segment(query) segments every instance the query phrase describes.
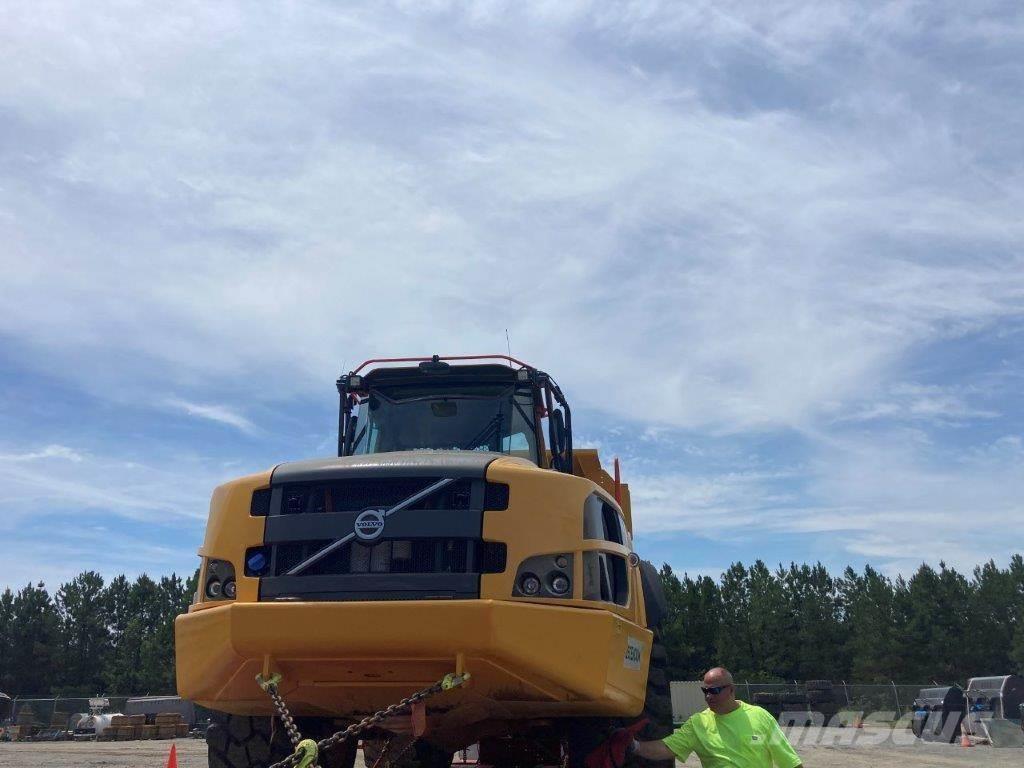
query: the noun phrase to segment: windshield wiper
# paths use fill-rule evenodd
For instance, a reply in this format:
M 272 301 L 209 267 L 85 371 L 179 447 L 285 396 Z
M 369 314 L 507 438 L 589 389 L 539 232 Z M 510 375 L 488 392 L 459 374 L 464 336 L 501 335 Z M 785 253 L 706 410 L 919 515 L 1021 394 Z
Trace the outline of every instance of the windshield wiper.
M 513 395 L 512 402 L 515 407 L 519 412 L 529 427 L 531 432 L 535 432 L 536 428 L 534 423 L 532 419 L 527 415 L 525 411 L 518 402 Z
M 503 417 L 500 409 L 494 418 L 489 420 L 483 429 L 470 441 L 466 445 L 462 446 L 461 450 L 472 450 L 481 444 L 481 441 L 489 438 L 492 432 L 498 431 Z

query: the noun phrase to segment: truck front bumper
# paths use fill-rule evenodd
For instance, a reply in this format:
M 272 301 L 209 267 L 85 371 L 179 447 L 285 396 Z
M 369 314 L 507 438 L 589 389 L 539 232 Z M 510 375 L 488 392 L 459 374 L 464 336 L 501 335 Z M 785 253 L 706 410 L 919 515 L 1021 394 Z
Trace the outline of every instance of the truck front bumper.
M 496 600 L 443 601 L 236 603 L 196 609 L 178 617 L 175 626 L 178 694 L 207 707 L 238 714 L 272 714 L 270 699 L 254 682 L 258 673 L 280 672 L 280 692 L 294 714 L 343 717 L 377 711 L 457 670 L 471 672 L 471 684 L 429 700 L 427 708 L 448 709 L 470 702 L 498 707 L 510 717 L 574 715 L 634 716 L 642 710 L 652 633 L 607 611 Z

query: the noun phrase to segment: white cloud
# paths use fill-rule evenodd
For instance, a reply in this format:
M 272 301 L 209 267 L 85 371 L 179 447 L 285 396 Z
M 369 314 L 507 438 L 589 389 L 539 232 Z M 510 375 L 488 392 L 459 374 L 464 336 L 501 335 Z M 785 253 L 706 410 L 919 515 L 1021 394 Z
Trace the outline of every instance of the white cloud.
M 142 529 L 128 533 L 124 531 L 94 530 L 88 526 L 88 520 L 83 516 L 73 523 L 51 528 L 46 536 L 26 535 L 24 531 L 8 532 L 6 537 L 12 545 L 4 557 L 5 566 L 0 588 L 19 589 L 26 584 L 42 581 L 52 596 L 62 583 L 69 581 L 85 570 L 98 571 L 108 583 L 115 576 L 124 574 L 131 580 L 144 573 L 156 578 L 174 573 L 183 578 L 188 578 L 199 561 L 194 548 L 171 547 L 161 543 L 161 537 L 166 537 L 166 529 Z
M 59 458 L 76 463 L 83 461 L 83 455 L 67 446 L 57 445 L 49 445 L 39 450 L 19 453 L 0 453 L 0 463 L 9 462 L 14 463 L 31 462 L 43 459 Z
M 1024 442 L 1019 435 L 1008 435 L 978 447 L 949 450 L 920 444 L 914 431 L 896 430 L 830 440 L 816 445 L 812 464 L 785 472 L 742 472 L 702 476 L 698 473 L 630 478 L 634 524 L 641 535 L 684 533 L 738 545 L 756 543 L 760 535 L 782 534 L 795 542 L 801 537 L 811 537 L 820 544 L 811 547 L 809 558 L 826 557 L 835 567 L 865 559 L 892 574 L 912 572 L 923 561 L 935 564 L 941 559 L 965 571 L 991 558 L 1003 562 L 1020 549 L 1018 540 L 1008 535 L 1024 512 Z M 797 486 L 781 483 L 788 477 L 798 480 Z M 794 543 L 792 548 L 806 550 L 807 544 Z
M 257 432 L 256 426 L 248 419 L 227 406 L 206 404 L 199 404 L 176 398 L 169 398 L 165 402 L 168 407 L 185 412 L 189 415 L 234 427 L 245 434 L 253 434 Z
M 3 515 L 0 519 L 0 529 L 16 532 L 25 521 L 36 521 L 65 515 L 103 512 L 118 519 L 142 523 L 162 523 L 170 519 L 205 520 L 211 490 L 233 473 L 213 470 L 204 459 L 196 457 L 177 457 L 169 459 L 165 465 L 149 464 L 114 457 L 80 453 L 71 448 L 51 446 L 40 451 L 6 451 L 0 454 L 0 483 L 4 487 Z
M 971 395 L 978 396 L 977 392 L 965 387 L 944 387 L 933 385 L 926 386 L 904 383 L 891 386 L 887 396 L 859 407 L 852 404 L 849 410 L 837 418 L 837 422 L 864 422 L 876 420 L 918 421 L 944 425 L 964 424 L 979 420 L 997 419 L 1002 415 L 999 411 L 970 405 Z

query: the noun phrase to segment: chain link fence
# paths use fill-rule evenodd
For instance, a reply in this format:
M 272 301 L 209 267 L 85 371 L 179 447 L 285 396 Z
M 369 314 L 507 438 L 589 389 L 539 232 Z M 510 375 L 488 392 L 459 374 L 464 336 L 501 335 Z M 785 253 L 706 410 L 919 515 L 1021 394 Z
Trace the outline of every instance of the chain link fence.
M 771 698 L 774 704 L 763 705 L 770 710 L 789 711 L 820 711 L 828 717 L 837 712 L 855 713 L 850 722 L 861 718 L 875 720 L 898 720 L 913 713 L 913 703 L 922 688 L 933 687 L 935 683 L 909 684 L 869 684 L 832 681 L 827 696 L 809 694 L 807 682 L 777 683 L 739 681 L 735 682 L 737 699 L 756 704 L 766 698 L 757 694 L 774 694 Z M 706 707 L 698 681 L 672 683 L 673 719 L 678 723 Z M 824 681 L 814 681 L 819 689 Z M 828 704 L 821 703 L 825 697 Z
M 34 730 L 74 730 L 79 720 L 90 712 L 90 697 L 63 697 L 17 696 L 12 699 L 10 714 L 5 718 L 0 717 L 0 725 L 19 725 Z M 186 723 L 195 726 L 203 726 L 211 719 L 211 710 L 179 699 L 175 696 L 135 696 L 115 695 L 98 697 L 108 702 L 101 710 L 106 714 L 137 714 L 141 712 L 156 714 L 164 712 L 181 712 L 185 717 Z
M 832 681 L 833 690 L 838 704 L 844 709 L 866 713 L 885 712 L 897 713 L 897 717 L 913 710 L 913 703 L 922 688 L 931 687 L 936 683 L 906 684 L 897 684 L 893 682 L 882 684 L 847 683 L 846 681 Z M 737 696 L 745 701 L 753 702 L 755 693 L 802 693 L 805 689 L 804 684 L 799 682 L 780 684 L 742 681 L 737 683 Z
M 10 721 L 19 725 L 34 726 L 42 729 L 55 728 L 71 730 L 82 715 L 89 713 L 89 698 L 63 697 L 14 697 Z M 123 711 L 130 696 L 108 696 L 109 705 L 105 710 L 115 713 Z

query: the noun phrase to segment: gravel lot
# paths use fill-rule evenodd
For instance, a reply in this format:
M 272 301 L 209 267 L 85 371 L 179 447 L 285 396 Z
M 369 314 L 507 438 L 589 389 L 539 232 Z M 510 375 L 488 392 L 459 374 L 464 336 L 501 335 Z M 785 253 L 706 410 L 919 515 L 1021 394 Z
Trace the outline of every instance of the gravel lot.
M 797 749 L 808 768 L 932 768 L 988 766 L 992 768 L 1019 768 L 1024 762 L 1024 749 L 993 749 L 984 745 L 968 749 L 959 746 L 916 743 L 899 745 L 876 743 L 869 744 L 842 746 L 805 746 L 798 743 Z M 0 743 L 0 768 L 165 768 L 171 741 L 135 741 L 127 742 Z M 207 768 L 205 744 L 202 740 L 182 739 L 176 741 L 179 768 Z M 701 765 L 692 755 L 683 765 L 688 768 Z M 362 768 L 362 762 L 357 760 L 357 768 Z

